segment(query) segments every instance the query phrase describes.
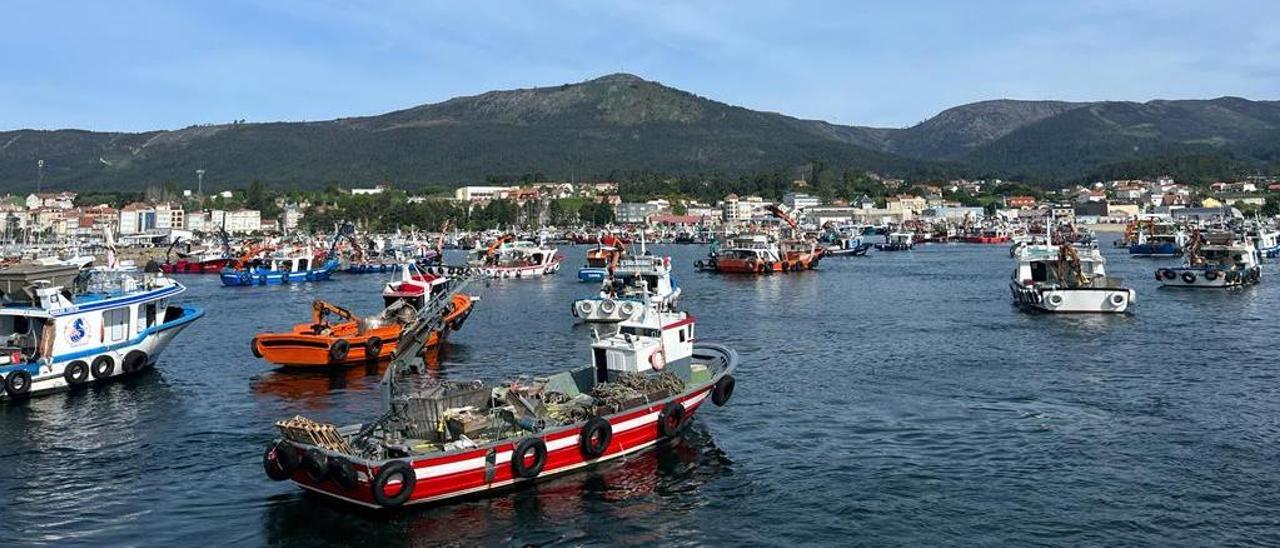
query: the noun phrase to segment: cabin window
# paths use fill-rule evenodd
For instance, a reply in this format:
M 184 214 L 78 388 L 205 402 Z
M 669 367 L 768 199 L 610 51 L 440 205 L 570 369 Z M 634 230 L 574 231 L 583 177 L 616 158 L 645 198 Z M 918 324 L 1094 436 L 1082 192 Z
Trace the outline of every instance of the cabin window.
M 157 312 L 157 306 L 155 302 L 145 305 L 145 324 L 148 328 L 153 326 L 156 324 Z
M 106 311 L 103 313 L 104 331 L 107 341 L 103 342 L 118 342 L 126 339 L 128 335 L 129 319 L 129 308 L 121 308 Z
M 136 332 L 141 333 L 145 328 L 148 325 L 146 319 L 146 311 L 144 306 L 138 306 L 135 321 L 134 323 Z
M 307 259 L 300 259 L 298 262 L 298 270 L 303 271 L 307 270 L 309 266 Z
M 605 349 L 597 348 L 593 350 L 594 363 L 596 374 L 596 381 L 599 383 L 608 382 L 608 373 L 607 354 Z
M 679 342 L 684 343 L 682 342 L 687 342 L 688 338 L 687 337 L 687 329 L 688 328 L 679 330 Z
M 1048 280 L 1048 268 L 1046 263 L 1042 262 L 1034 262 L 1030 264 L 1031 277 L 1034 282 L 1043 282 Z

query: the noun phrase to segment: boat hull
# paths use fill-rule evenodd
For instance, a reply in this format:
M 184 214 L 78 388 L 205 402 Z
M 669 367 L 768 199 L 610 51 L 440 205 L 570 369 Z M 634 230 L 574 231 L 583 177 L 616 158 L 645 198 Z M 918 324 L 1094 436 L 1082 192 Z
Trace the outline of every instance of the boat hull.
M 1221 289 L 1256 284 L 1260 282 L 1261 270 L 1257 265 L 1241 271 L 1210 269 L 1199 267 L 1179 267 L 1158 269 L 1155 275 L 1162 287 L 1171 287 L 1195 289 Z
M 1133 289 L 1119 288 L 1042 288 L 1025 286 L 1011 281 L 1010 286 L 1015 304 L 1023 309 L 1054 313 L 1124 313 L 1136 299 L 1136 293 Z
M 302 271 L 258 270 L 238 270 L 227 268 L 221 271 L 220 278 L 224 286 L 233 287 L 297 284 L 301 283 L 328 280 L 339 265 L 339 261 L 335 258 L 325 262 L 322 268 Z
M 343 268 L 343 272 L 349 274 L 389 273 L 394 272 L 399 272 L 404 263 L 352 263 Z
M 1160 244 L 1134 244 L 1129 247 L 1129 255 L 1137 257 L 1175 257 L 1183 255 L 1180 247 L 1173 243 L 1162 243 Z
M 577 277 L 580 282 L 601 282 L 608 276 L 608 272 L 606 268 L 594 267 L 583 267 L 578 270 Z
M 460 276 L 478 276 L 493 279 L 507 279 L 530 278 L 546 276 L 558 272 L 561 266 L 562 257 L 557 256 L 547 263 L 539 265 L 521 266 L 464 266 L 439 265 L 422 268 L 424 271 L 431 274 L 455 277 Z
M 161 265 L 161 270 L 167 274 L 215 274 L 220 272 L 230 264 L 230 259 L 216 259 L 204 261 L 189 261 L 185 259 L 181 259 L 174 263 L 168 263 Z

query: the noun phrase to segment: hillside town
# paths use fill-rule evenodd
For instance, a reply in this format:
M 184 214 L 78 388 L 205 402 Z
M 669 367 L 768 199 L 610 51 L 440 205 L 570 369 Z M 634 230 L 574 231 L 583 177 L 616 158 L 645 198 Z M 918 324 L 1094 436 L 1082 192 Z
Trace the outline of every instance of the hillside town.
M 624 202 L 617 182 L 548 182 L 509 186 L 460 186 L 449 196 L 404 195 L 405 203 L 444 202 L 467 213 L 504 201 L 522 213 L 510 223 L 532 228 L 571 224 L 706 230 L 772 222 L 768 207 L 781 204 L 806 226 L 849 223 L 884 226 L 916 221 L 958 223 L 992 220 L 1011 222 L 1050 215 L 1088 225 L 1127 223 L 1135 219 L 1234 218 L 1276 214 L 1280 204 L 1280 180 L 1262 177 L 1217 182 L 1201 187 L 1180 183 L 1167 176 L 1148 180 L 1114 180 L 1038 193 L 1005 191 L 1012 185 L 1000 180 L 953 180 L 943 183 L 910 185 L 898 179 L 882 179 L 883 192 L 852 200 L 834 199 L 825 201 L 807 191 L 808 183 L 801 178 L 792 183 L 794 190 L 773 201 L 757 195 L 729 194 L 712 204 L 670 196 Z M 276 216 L 248 207 L 201 209 L 191 191 L 184 191 L 184 200 L 135 201 L 118 208 L 106 203 L 84 203 L 75 192 L 65 191 L 0 197 L 5 242 L 95 242 L 109 228 L 123 244 L 156 245 L 222 230 L 235 237 L 285 234 L 298 230 L 307 214 L 318 211 L 341 215 L 339 204 L 275 197 Z M 586 218 L 573 210 L 557 215 L 553 202 L 591 203 L 611 212 L 606 217 Z M 344 190 L 350 197 L 373 197 L 392 190 L 388 186 Z M 228 190 L 212 197 L 230 201 L 236 193 Z

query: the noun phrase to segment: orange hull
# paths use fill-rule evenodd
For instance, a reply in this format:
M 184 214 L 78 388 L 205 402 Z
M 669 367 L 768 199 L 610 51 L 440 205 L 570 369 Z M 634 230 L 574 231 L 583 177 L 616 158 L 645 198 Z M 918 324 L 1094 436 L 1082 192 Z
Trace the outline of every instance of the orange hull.
M 303 368 L 360 365 L 387 359 L 395 353 L 398 340 L 403 328 L 399 323 L 371 328 L 358 334 L 356 322 L 348 321 L 327 326 L 327 330 L 319 332 L 313 324 L 297 324 L 289 333 L 267 333 L 256 336 L 252 342 L 253 353 L 270 363 L 281 366 Z M 446 339 L 449 332 L 461 326 L 472 306 L 472 299 L 466 295 L 455 295 L 453 299 L 454 309 L 444 317 L 444 328 L 431 332 L 424 350 L 437 346 Z
M 819 255 L 815 254 L 808 254 L 788 253 L 786 258 L 780 262 L 770 263 L 754 260 L 727 258 L 717 260 L 715 269 L 720 272 L 733 273 L 754 273 L 759 274 L 788 272 L 806 270 L 814 267 Z

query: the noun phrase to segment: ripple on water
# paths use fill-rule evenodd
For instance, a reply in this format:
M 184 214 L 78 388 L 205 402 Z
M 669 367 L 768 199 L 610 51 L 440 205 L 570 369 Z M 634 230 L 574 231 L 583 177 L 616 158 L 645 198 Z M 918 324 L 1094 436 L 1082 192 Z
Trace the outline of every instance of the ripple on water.
M 731 343 L 743 357 L 738 389 L 729 407 L 705 407 L 680 443 L 506 495 L 383 515 L 354 510 L 263 479 L 259 459 L 276 419 L 298 414 L 341 423 L 361 421 L 377 413 L 380 370 L 359 368 L 334 374 L 295 374 L 271 370 L 249 355 L 246 342 L 257 331 L 283 328 L 305 318 L 314 297 L 342 303 L 365 315 L 376 311 L 382 276 L 347 276 L 324 284 L 246 290 L 222 289 L 213 277 L 191 278 L 188 297 L 209 309 L 162 357 L 159 369 L 122 383 L 0 407 L 0 455 L 9 466 L 0 468 L 0 524 L 12 538 L 53 544 L 167 544 L 217 541 L 221 544 L 532 544 L 536 545 L 1045 544 L 1279 544 L 1280 416 L 1272 343 L 1280 334 L 1277 283 L 1226 294 L 1156 290 L 1147 280 L 1161 261 L 1136 261 L 1103 244 L 1111 274 L 1129 279 L 1140 296 L 1131 316 L 1059 317 L 1019 313 L 1010 306 L 1005 279 L 1011 265 L 1003 246 L 924 246 L 912 252 L 823 261 L 822 272 L 754 278 L 709 275 L 691 270 L 703 248 L 672 247 L 685 305 L 698 317 L 698 338 Z M 498 378 L 555 371 L 584 362 L 591 337 L 567 315 L 568 302 L 591 291 L 571 276 L 586 248 L 567 248 L 567 272 L 549 279 L 491 283 L 464 330 L 453 336 L 436 374 L 451 378 Z

